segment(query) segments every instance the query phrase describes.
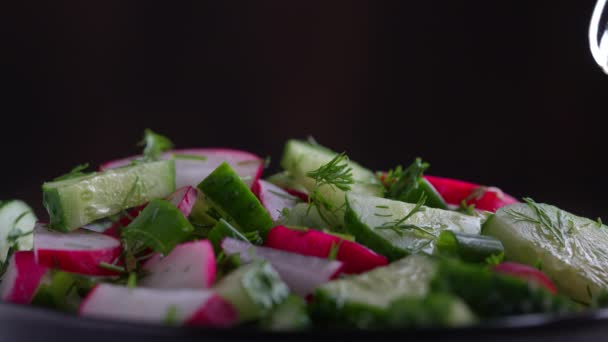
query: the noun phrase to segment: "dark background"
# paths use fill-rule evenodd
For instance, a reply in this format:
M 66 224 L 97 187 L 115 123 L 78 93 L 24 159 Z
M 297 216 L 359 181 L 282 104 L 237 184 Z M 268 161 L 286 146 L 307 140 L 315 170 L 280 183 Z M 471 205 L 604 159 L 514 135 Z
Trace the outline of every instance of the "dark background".
M 593 62 L 587 44 L 587 28 L 594 0 L 514 1 L 210 1 L 160 3 L 144 1 L 9 2 L 0 9 L 2 97 L 0 103 L 0 145 L 3 149 L 0 198 L 24 198 L 40 212 L 40 184 L 85 161 L 95 165 L 107 160 L 135 153 L 144 128 L 148 127 L 170 136 L 179 147 L 227 146 L 273 156 L 275 169 L 285 139 L 313 135 L 317 140 L 374 169 L 386 169 L 398 163 L 407 164 L 418 155 L 432 163 L 428 174 L 447 176 L 498 186 L 514 195 L 554 203 L 576 213 L 607 218 L 606 135 L 602 117 L 607 106 L 608 79 Z

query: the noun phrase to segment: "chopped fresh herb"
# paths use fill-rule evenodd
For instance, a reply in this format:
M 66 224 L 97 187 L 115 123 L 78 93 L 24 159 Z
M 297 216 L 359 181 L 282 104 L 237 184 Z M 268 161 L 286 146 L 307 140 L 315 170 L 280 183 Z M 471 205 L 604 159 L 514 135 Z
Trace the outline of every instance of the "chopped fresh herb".
M 384 214 L 374 213 L 374 216 L 381 217 L 391 217 L 394 215 L 390 214 Z
M 248 241 L 253 244 L 256 245 L 261 245 L 263 242 L 263 240 L 258 231 L 252 231 L 250 232 L 243 232 L 243 234 L 247 240 Z
M 156 133 L 149 129 L 145 129 L 144 133 L 144 137 L 142 141 L 140 141 L 139 146 L 144 146 L 143 157 L 144 162 L 160 160 L 159 159 L 162 153 L 167 151 L 173 148 L 173 143 L 166 137 L 162 135 Z
M 381 209 L 389 209 L 389 206 L 385 205 L 377 205 L 374 207 Z
M 328 260 L 336 260 L 338 254 L 342 243 L 342 241 L 338 242 L 339 243 L 332 242 L 328 256 Z
M 530 198 L 524 198 L 524 200 L 528 206 L 533 212 L 536 217 L 534 217 L 509 209 L 504 211 L 509 215 L 513 217 L 516 221 L 524 221 L 535 224 L 539 227 L 543 228 L 552 235 L 559 242 L 561 246 L 565 246 L 563 219 L 564 213 L 560 210 L 557 211 L 555 220 L 551 219 L 547 211 L 540 206 L 533 200 Z M 575 227 L 573 223 L 568 232 Z
M 421 158 L 416 158 L 414 162 L 404 170 L 400 164 L 395 168 L 388 171 L 383 181 L 385 185 L 385 197 L 391 199 L 401 200 L 413 190 L 418 188 L 420 180 L 421 180 L 424 172 L 430 165 L 422 160 Z
M 404 216 L 402 218 L 387 222 L 380 226 L 376 227 L 376 229 L 388 229 L 393 231 L 399 235 L 401 235 L 406 231 L 410 230 L 418 231 L 428 236 L 435 237 L 435 235 L 429 230 L 433 228 L 404 223 L 415 214 L 425 210 L 424 204 L 427 198 L 425 194 L 423 193 L 414 207 Z
M 104 262 L 100 262 L 98 265 L 100 268 L 111 271 L 121 273 L 126 273 L 127 271 L 125 268 L 117 265 Z
M 597 219 L 597 223 L 598 227 L 599 227 L 601 228 L 603 224 L 601 217 L 598 217 Z
M 332 213 L 343 208 L 335 208 L 328 200 L 324 198 L 320 191 L 320 188 L 325 185 L 336 188 L 343 191 L 347 191 L 351 189 L 351 186 L 354 182 L 352 174 L 352 169 L 348 163 L 348 158 L 344 152 L 335 156 L 332 160 L 316 169 L 305 174 L 315 180 L 315 186 L 309 197 L 309 202 L 308 213 L 315 204 L 317 208 L 319 215 L 325 222 L 329 224 L 329 220 L 325 216 L 319 208 L 322 208 Z
M 299 198 L 288 193 L 283 193 L 271 190 L 269 190 L 267 191 L 279 197 L 287 200 L 300 201 L 301 201 Z
M 543 263 L 541 259 L 539 259 L 534 263 L 534 267 L 540 271 L 542 271 Z
M 127 285 L 127 287 L 131 288 L 135 288 L 137 285 L 137 273 L 133 272 L 130 272 L 128 276 Z
M 470 204 L 470 206 L 464 198 L 461 202 L 459 207 L 457 211 L 470 216 L 476 216 L 475 205 L 476 204 Z
M 177 321 L 178 309 L 176 305 L 171 305 L 167 310 L 165 317 L 164 322 L 166 325 L 173 326 L 177 324 L 178 323 Z
M 281 217 L 288 217 L 290 212 L 290 209 L 286 207 L 282 209 L 281 208 L 280 215 L 281 213 Z
M 172 154 L 172 158 L 175 159 L 187 160 L 206 161 L 208 158 L 206 156 L 202 155 L 184 154 L 181 153 L 177 154 Z
M 352 169 L 348 164 L 348 158 L 344 152 L 335 157 L 329 162 L 325 164 L 313 171 L 308 172 L 306 175 L 314 179 L 316 183 L 315 185 L 316 189 L 312 192 L 318 192 L 318 188 L 324 185 L 329 185 L 337 188 L 343 191 L 347 191 L 350 190 L 350 186 L 354 183 L 352 173 Z
M 487 263 L 485 264 L 492 266 L 500 264 L 504 259 L 504 252 L 502 252 L 498 254 L 494 254 L 486 258 L 485 262 Z
M 61 176 L 55 178 L 53 181 L 60 181 L 69 179 L 76 178 L 92 174 L 95 172 L 82 172 L 85 170 L 89 167 L 89 163 L 85 163 L 75 166 L 72 170 L 65 174 Z

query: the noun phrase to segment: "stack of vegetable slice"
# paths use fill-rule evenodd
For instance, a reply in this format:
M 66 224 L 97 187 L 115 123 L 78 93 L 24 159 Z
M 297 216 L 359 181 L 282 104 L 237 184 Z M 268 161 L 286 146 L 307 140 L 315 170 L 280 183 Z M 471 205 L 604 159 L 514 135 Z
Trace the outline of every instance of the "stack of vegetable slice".
M 219 148 L 173 149 L 173 144 L 165 137 L 146 129 L 144 154 L 104 163 L 97 172 L 86 172 L 83 166 L 42 185 L 42 192 L 49 219 L 41 223 L 26 204 L 17 200 L 0 202 L 0 259 L 2 263 L 1 300 L 47 307 L 89 317 L 126 320 L 158 324 L 224 327 L 256 323 L 261 329 L 292 330 L 314 327 L 328 328 L 393 329 L 463 326 L 523 313 L 568 313 L 603 304 L 608 281 L 608 226 L 526 198 L 522 203 L 496 188 L 424 174 L 430 166 L 418 158 L 406 168 L 399 166 L 386 172 L 372 172 L 342 154 L 312 142 L 289 140 L 281 160 L 282 171 L 262 179 L 265 160 L 248 152 Z

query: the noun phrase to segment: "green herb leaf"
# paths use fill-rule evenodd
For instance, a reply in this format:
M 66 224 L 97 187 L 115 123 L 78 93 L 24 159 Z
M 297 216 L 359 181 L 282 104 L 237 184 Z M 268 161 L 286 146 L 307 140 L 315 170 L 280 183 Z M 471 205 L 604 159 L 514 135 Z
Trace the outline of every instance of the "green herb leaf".
M 328 256 L 328 260 L 336 260 L 337 256 L 339 252 L 340 246 L 341 248 L 342 241 L 341 241 L 337 243 L 332 242 L 330 249 L 329 255 Z
M 127 283 L 127 287 L 130 288 L 135 288 L 137 285 L 137 273 L 133 272 L 130 272 L 128 278 Z
M 171 305 L 168 309 L 165 316 L 164 322 L 166 325 L 173 326 L 177 324 L 177 319 L 178 309 L 176 305 Z
M 186 241 L 193 237 L 194 228 L 190 223 L 176 207 L 168 201 L 160 199 L 153 199 L 141 212 L 127 227 L 122 230 L 122 237 L 124 242 L 127 247 L 139 251 L 141 246 L 148 247 L 164 255 L 168 255 L 176 245 Z
M 156 133 L 149 129 L 145 129 L 144 133 L 144 137 L 142 141 L 140 141 L 139 146 L 144 146 L 143 157 L 143 161 L 154 161 L 159 160 L 162 153 L 168 151 L 174 147 L 173 143 L 166 137 L 162 135 Z
M 418 189 L 419 183 L 422 179 L 424 171 L 429 168 L 430 164 L 423 162 L 421 158 L 416 158 L 414 162 L 404 170 L 400 164 L 395 168 L 388 171 L 383 181 L 385 188 L 385 197 L 390 199 L 401 200 L 406 197 L 413 190 Z
M 492 266 L 500 264 L 504 259 L 504 252 L 502 252 L 498 254 L 494 254 L 485 259 L 486 264 Z
M 406 231 L 417 231 L 425 235 L 432 237 L 437 237 L 431 231 L 432 227 L 427 227 L 404 223 L 415 214 L 425 210 L 424 204 L 427 198 L 426 194 L 423 193 L 416 204 L 406 215 L 401 218 L 391 221 L 387 222 L 380 226 L 376 227 L 376 229 L 388 229 L 393 231 L 399 235 L 401 235 Z
M 55 178 L 53 181 L 58 181 L 76 178 L 92 174 L 95 172 L 82 172 L 85 170 L 89 167 L 89 163 L 85 163 L 75 166 L 72 170 L 65 174 L 61 176 Z

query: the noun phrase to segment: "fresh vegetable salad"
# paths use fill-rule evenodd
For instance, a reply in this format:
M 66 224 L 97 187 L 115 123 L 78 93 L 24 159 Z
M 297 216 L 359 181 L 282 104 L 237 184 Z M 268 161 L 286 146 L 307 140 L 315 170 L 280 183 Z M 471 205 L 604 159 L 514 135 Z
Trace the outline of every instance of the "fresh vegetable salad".
M 517 200 L 496 188 L 425 174 L 430 165 L 420 159 L 377 173 L 311 140 L 287 140 L 280 163 L 281 173 L 265 174 L 269 161 L 248 152 L 222 148 L 175 149 L 169 139 L 146 129 L 143 154 L 106 163 L 93 173 L 84 164 L 42 185 L 43 202 L 48 213 L 37 217 L 26 203 L 18 200 L 0 201 L 0 296 L 3 301 L 53 309 L 87 317 L 178 326 L 199 326 L 223 328 L 245 325 L 270 330 L 295 330 L 321 328 L 372 329 L 404 329 L 474 325 L 509 316 L 533 313 L 564 314 L 601 307 L 608 297 L 608 226 L 528 198 Z

